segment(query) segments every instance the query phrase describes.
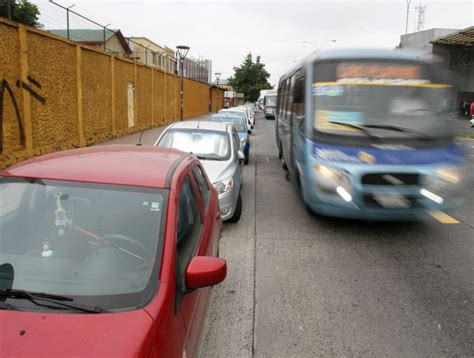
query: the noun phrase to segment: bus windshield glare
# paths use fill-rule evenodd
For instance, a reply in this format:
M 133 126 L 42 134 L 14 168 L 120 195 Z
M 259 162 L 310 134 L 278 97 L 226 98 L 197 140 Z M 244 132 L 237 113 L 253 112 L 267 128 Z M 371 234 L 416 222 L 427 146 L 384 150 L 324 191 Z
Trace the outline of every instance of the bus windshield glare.
M 266 106 L 269 107 L 276 107 L 277 98 L 276 94 L 275 96 L 267 96 L 266 99 Z
M 449 104 L 448 100 L 451 86 L 447 84 L 433 82 L 430 68 L 419 64 L 407 63 L 379 62 L 335 62 L 315 64 L 312 91 L 314 107 L 314 126 L 315 134 L 321 133 L 345 136 L 366 136 L 368 128 L 382 138 L 405 138 L 417 133 L 421 133 L 431 137 L 442 137 L 447 135 L 447 115 L 449 111 Z M 402 131 L 394 130 L 395 127 L 405 129 Z

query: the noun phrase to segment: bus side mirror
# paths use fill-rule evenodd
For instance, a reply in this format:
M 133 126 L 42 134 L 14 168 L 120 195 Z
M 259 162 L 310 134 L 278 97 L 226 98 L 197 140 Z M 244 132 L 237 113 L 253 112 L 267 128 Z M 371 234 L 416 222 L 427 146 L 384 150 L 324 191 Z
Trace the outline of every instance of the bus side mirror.
M 300 79 L 296 81 L 293 93 L 293 103 L 300 104 L 298 103 L 303 103 L 304 99 L 304 79 Z

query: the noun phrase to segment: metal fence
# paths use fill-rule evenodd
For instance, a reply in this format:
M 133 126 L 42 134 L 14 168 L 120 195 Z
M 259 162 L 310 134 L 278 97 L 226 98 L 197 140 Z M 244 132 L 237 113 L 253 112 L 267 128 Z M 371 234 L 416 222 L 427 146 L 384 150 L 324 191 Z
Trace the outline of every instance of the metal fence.
M 85 9 L 81 9 L 82 14 L 78 12 L 75 5 L 66 6 L 51 0 L 42 4 L 42 16 L 43 22 L 46 22 L 45 30 L 57 35 L 62 36 L 70 40 L 101 49 L 114 55 L 126 58 L 152 66 L 174 74 L 178 74 L 178 67 L 176 57 L 174 50 L 166 46 L 162 46 L 155 44 L 144 38 L 140 42 L 132 37 L 125 37 L 119 29 L 112 28 L 110 24 L 105 25 L 93 20 L 85 13 Z M 160 47 L 160 51 L 155 49 Z

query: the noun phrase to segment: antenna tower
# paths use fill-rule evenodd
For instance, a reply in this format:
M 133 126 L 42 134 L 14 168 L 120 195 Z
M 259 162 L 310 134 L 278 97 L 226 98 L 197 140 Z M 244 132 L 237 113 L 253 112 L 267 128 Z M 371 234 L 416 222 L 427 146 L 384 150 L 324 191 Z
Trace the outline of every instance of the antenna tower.
M 417 22 L 415 29 L 415 32 L 423 31 L 425 18 L 426 5 L 422 5 L 421 1 L 419 4 L 415 9 L 418 13 L 418 17 Z

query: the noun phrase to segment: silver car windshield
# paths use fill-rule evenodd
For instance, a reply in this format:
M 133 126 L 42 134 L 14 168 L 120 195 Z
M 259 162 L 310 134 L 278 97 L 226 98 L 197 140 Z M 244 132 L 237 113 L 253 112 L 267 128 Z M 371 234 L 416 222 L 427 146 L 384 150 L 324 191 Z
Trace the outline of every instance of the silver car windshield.
M 213 115 L 208 119 L 212 122 L 222 122 L 232 124 L 238 132 L 247 132 L 248 128 L 247 130 L 246 122 L 242 113 L 240 113 L 240 116 L 234 116 L 236 115 L 231 116 L 223 115 L 225 116 Z M 240 112 L 236 112 L 234 113 L 238 113 Z
M 162 239 L 162 230 L 166 195 L 164 191 L 153 189 L 47 180 L 37 180 L 0 177 L 0 264 L 10 263 L 14 270 L 13 289 L 72 296 L 75 302 L 97 305 L 107 309 L 133 307 L 147 304 L 143 301 L 158 286 L 157 273 L 161 255 L 157 255 L 157 250 Z M 15 302 L 11 303 L 20 306 L 29 302 Z
M 178 130 L 168 130 L 163 136 L 158 144 L 159 147 L 164 147 L 177 149 L 186 152 L 190 152 L 196 155 L 201 159 L 214 160 L 227 160 L 230 156 L 230 145 L 228 135 L 226 132 L 221 132 L 208 130 L 190 129 L 182 129 Z

